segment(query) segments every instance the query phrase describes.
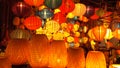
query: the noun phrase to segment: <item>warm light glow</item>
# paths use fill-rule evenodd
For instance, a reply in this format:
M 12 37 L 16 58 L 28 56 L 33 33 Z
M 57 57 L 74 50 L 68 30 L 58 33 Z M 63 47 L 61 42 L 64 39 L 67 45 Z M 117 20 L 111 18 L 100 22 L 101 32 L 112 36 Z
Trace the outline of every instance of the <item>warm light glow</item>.
M 115 68 L 120 68 L 120 64 L 113 64 L 111 65 Z

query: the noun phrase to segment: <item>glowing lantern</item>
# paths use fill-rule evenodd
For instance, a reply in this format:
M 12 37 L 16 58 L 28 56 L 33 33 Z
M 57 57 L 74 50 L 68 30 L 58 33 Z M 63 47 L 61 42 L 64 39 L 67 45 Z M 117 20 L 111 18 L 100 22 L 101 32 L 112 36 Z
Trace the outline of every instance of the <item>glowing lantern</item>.
M 15 17 L 13 20 L 13 25 L 18 26 L 20 23 L 20 18 L 19 17 Z
M 90 19 L 95 20 L 99 18 L 99 17 L 96 13 L 96 11 L 100 8 L 95 8 L 94 14 L 90 17 Z
M 116 28 L 118 29 L 115 29 L 115 31 L 113 31 L 113 36 L 118 39 L 120 40 L 120 28 Z
M 71 0 L 62 0 L 62 4 L 59 8 L 63 14 L 65 14 L 69 12 L 73 11 L 73 10 L 75 7 L 75 5 L 73 1 Z
M 106 32 L 106 34 L 104 38 L 106 39 L 110 39 L 113 38 L 113 34 L 111 30 L 111 29 L 108 28 Z
M 42 5 L 44 1 L 45 0 L 24 0 L 24 2 L 31 6 L 37 6 L 35 7 Z
M 67 52 L 68 50 L 67 54 L 68 52 L 68 59 L 67 57 L 68 61 L 67 68 L 85 68 L 85 54 L 83 49 L 81 48 L 68 48 Z
M 89 35 L 90 39 L 95 40 L 95 37 L 92 31 L 94 30 L 92 29 L 91 28 L 88 32 L 88 37 Z
M 96 41 L 100 41 L 99 42 L 104 40 L 104 36 L 106 35 L 106 31 L 107 31 L 105 27 L 103 26 L 97 26 L 93 28 L 92 31 Z
M 24 20 L 24 24 L 26 27 L 27 28 L 31 30 L 35 30 L 42 26 L 42 20 L 39 18 L 35 16 L 32 16 L 28 17 Z
M 67 49 L 65 45 L 65 42 L 62 40 L 53 40 L 50 45 L 50 46 L 49 50 L 50 49 L 49 53 L 46 54 L 49 54 L 49 66 L 47 67 L 51 67 L 56 68 L 54 67 L 58 68 L 62 68 L 66 67 L 67 63 Z
M 86 58 L 86 68 L 106 68 L 106 62 L 105 57 L 103 53 L 104 52 L 96 51 L 89 51 Z M 96 61 L 97 61 L 97 62 L 96 63 Z
M 75 6 L 74 10 L 71 12 L 76 16 L 81 16 L 85 14 L 86 10 L 86 6 L 84 4 L 80 3 L 76 3 Z
M 9 61 L 10 59 L 11 64 L 15 65 L 24 64 L 27 62 L 27 50 L 25 49 L 27 49 L 29 45 L 29 41 L 25 39 L 12 39 L 14 40 L 10 40 L 8 43 L 7 47 L 5 51 L 6 56 L 8 56 Z
M 62 0 L 45 0 L 44 4 L 46 4 L 44 5 L 51 9 L 54 9 L 60 7 L 61 3 L 62 5 Z
M 30 44 L 27 51 L 28 51 L 27 58 L 28 58 L 28 62 L 30 65 L 30 66 L 34 68 L 35 67 L 36 68 L 45 67 L 43 66 L 48 66 L 48 62 L 49 50 L 49 43 L 46 35 L 42 34 L 37 34 L 33 35 L 30 41 Z
M 14 14 L 19 17 L 25 17 L 30 15 L 31 11 L 31 7 L 26 4 L 23 2 L 19 2 L 17 3 L 12 6 L 12 10 L 13 14 Z M 29 12 L 28 13 L 28 11 L 29 11 Z
M 12 68 L 12 65 L 7 57 L 2 55 L 1 57 L 0 55 L 0 62 L 1 64 L 0 63 L 0 68 Z

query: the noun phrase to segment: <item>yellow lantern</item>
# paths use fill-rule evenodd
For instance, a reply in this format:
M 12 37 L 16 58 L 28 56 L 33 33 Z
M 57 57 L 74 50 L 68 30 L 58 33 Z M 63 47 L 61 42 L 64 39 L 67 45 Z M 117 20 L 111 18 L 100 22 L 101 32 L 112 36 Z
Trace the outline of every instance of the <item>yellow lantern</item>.
M 116 28 L 114 32 L 113 30 L 113 36 L 118 39 L 120 40 L 120 29 L 118 27 L 117 30 Z

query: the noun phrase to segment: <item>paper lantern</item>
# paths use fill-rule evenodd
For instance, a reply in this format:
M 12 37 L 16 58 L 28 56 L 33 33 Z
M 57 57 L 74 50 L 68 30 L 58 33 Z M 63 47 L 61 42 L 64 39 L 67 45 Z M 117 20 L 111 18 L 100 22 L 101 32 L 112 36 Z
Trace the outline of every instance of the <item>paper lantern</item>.
M 75 7 L 72 12 L 75 16 L 81 16 L 85 14 L 86 10 L 86 6 L 84 4 L 80 3 L 77 3 L 76 2 Z
M 12 65 L 16 65 L 25 64 L 27 61 L 27 49 L 29 45 L 30 45 L 28 40 L 24 39 L 13 39 L 9 41 L 5 51 L 6 56 L 8 56 L 8 58 L 12 64 Z
M 99 18 L 99 17 L 96 13 L 96 11 L 100 8 L 95 8 L 94 14 L 90 17 L 90 19 L 95 20 Z
M 16 29 L 14 30 L 10 33 L 10 38 L 13 39 L 25 39 L 29 40 L 31 37 L 30 31 L 29 33 L 27 30 L 21 29 Z
M 96 27 L 92 28 L 92 31 L 96 41 L 101 42 L 99 41 L 103 41 L 106 34 L 107 29 L 103 26 L 94 26 Z
M 24 2 L 31 6 L 33 6 L 37 7 L 43 4 L 44 0 L 24 0 Z
M 8 56 L 3 55 L 1 56 L 0 57 L 0 68 L 12 68 L 12 65 L 7 57 Z
M 106 63 L 105 57 L 103 53 L 104 52 L 98 51 L 89 51 L 86 58 L 86 68 L 107 68 Z M 96 61 L 97 61 L 97 62 L 96 63 Z
M 30 44 L 27 51 L 28 51 L 28 56 L 27 54 L 28 62 L 29 63 L 31 67 L 36 68 L 41 68 L 39 67 L 44 68 L 46 66 L 48 66 L 48 62 L 49 50 L 49 44 L 47 36 L 43 34 L 37 34 L 33 35 L 30 41 Z
M 50 45 L 50 49 L 49 47 L 50 51 L 48 54 L 49 54 L 49 66 L 47 67 L 56 68 L 65 68 L 67 64 L 67 49 L 65 45 L 65 42 L 62 40 L 53 40 Z
M 53 20 L 54 20 L 61 24 L 62 23 L 66 22 L 66 18 L 65 15 L 60 12 L 55 14 L 54 15 Z
M 26 4 L 23 2 L 18 2 L 12 6 L 12 10 L 13 14 L 19 17 L 25 17 L 30 15 L 31 13 L 31 7 Z M 29 11 L 29 12 L 28 13 L 28 11 Z
M 84 51 L 81 47 L 79 48 L 68 48 L 67 52 L 68 56 L 67 60 L 68 58 L 68 61 L 67 68 L 85 68 L 85 55 Z
M 25 19 L 23 24 L 24 24 L 27 29 L 31 30 L 35 30 L 42 26 L 42 20 L 39 18 L 35 16 L 32 16 L 28 17 Z
M 62 0 L 45 0 L 44 4 L 46 4 L 44 5 L 51 9 L 55 9 L 59 7 L 60 7 L 61 3 L 62 5 Z
M 118 29 L 115 29 L 115 31 L 113 31 L 113 36 L 118 39 L 120 40 L 120 28 L 116 28 Z
M 90 39 L 95 40 L 95 37 L 92 31 L 94 30 L 90 29 L 88 32 L 88 35 Z
M 42 19 L 46 19 L 52 17 L 53 17 L 54 14 L 52 10 L 45 8 L 41 10 L 38 10 L 36 13 L 36 15 L 37 15 L 41 17 Z
M 75 3 L 71 0 L 62 0 L 62 3 L 60 7 L 59 8 L 61 11 L 61 13 L 65 14 L 69 12 L 73 11 L 73 10 L 75 7 Z

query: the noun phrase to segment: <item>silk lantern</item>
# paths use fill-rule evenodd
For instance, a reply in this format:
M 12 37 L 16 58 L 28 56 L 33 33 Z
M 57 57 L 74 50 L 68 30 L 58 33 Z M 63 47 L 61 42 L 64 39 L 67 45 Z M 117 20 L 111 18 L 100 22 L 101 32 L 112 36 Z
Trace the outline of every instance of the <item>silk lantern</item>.
M 52 17 L 53 17 L 54 14 L 53 11 L 47 8 L 43 8 L 45 9 L 39 10 L 37 11 L 36 14 L 37 15 L 41 17 L 42 19 L 46 19 Z
M 66 48 L 64 40 L 53 40 L 50 45 L 50 49 L 49 47 L 50 50 L 48 54 L 49 54 L 49 63 L 48 67 L 55 68 L 65 68 L 67 64 L 67 48 Z
M 12 10 L 13 14 L 19 17 L 25 17 L 30 15 L 32 10 L 31 11 L 31 7 L 23 2 L 18 2 L 12 6 Z M 29 12 L 28 13 L 28 11 L 29 11 Z
M 85 14 L 86 10 L 86 6 L 84 4 L 80 3 L 77 3 L 76 2 L 75 7 L 72 12 L 75 16 L 81 16 Z
M 11 39 L 8 43 L 8 44 L 5 51 L 5 55 L 9 57 L 8 58 L 12 65 L 18 65 L 27 63 L 27 50 L 29 45 L 30 45 L 28 40 L 24 39 Z
M 42 21 L 39 17 L 35 16 L 30 16 L 25 19 L 23 24 L 24 24 L 27 29 L 31 30 L 35 30 L 42 26 Z
M 68 61 L 67 68 L 85 68 L 85 53 L 83 49 L 84 48 L 79 47 L 81 48 L 69 48 L 67 49 L 68 59 L 67 57 Z
M 49 42 L 47 36 L 43 34 L 34 34 L 29 42 L 30 44 L 27 51 L 28 51 L 27 58 L 28 58 L 28 62 L 32 68 L 41 68 L 39 67 L 44 68 L 46 66 L 48 66 L 48 58 L 50 53 L 48 52 L 50 52 L 49 49 Z
M 46 4 L 44 5 L 51 9 L 55 9 L 59 7 L 60 7 L 61 3 L 62 5 L 62 0 L 45 0 L 44 4 Z
M 75 3 L 71 0 L 62 0 L 62 3 L 60 7 L 59 8 L 63 14 L 65 14 L 69 12 L 73 11 L 73 10 L 75 7 Z
M 33 6 L 37 7 L 43 4 L 44 0 L 24 0 L 24 2 L 31 6 Z
M 99 41 L 103 41 L 106 34 L 107 29 L 103 26 L 94 26 L 96 27 L 92 28 L 92 31 L 96 41 L 101 42 Z
M 103 52 L 99 51 L 90 51 L 87 53 L 86 62 L 86 68 L 106 68 L 107 67 L 106 64 L 105 56 L 104 56 Z M 97 62 L 96 63 L 96 61 L 97 61 Z

